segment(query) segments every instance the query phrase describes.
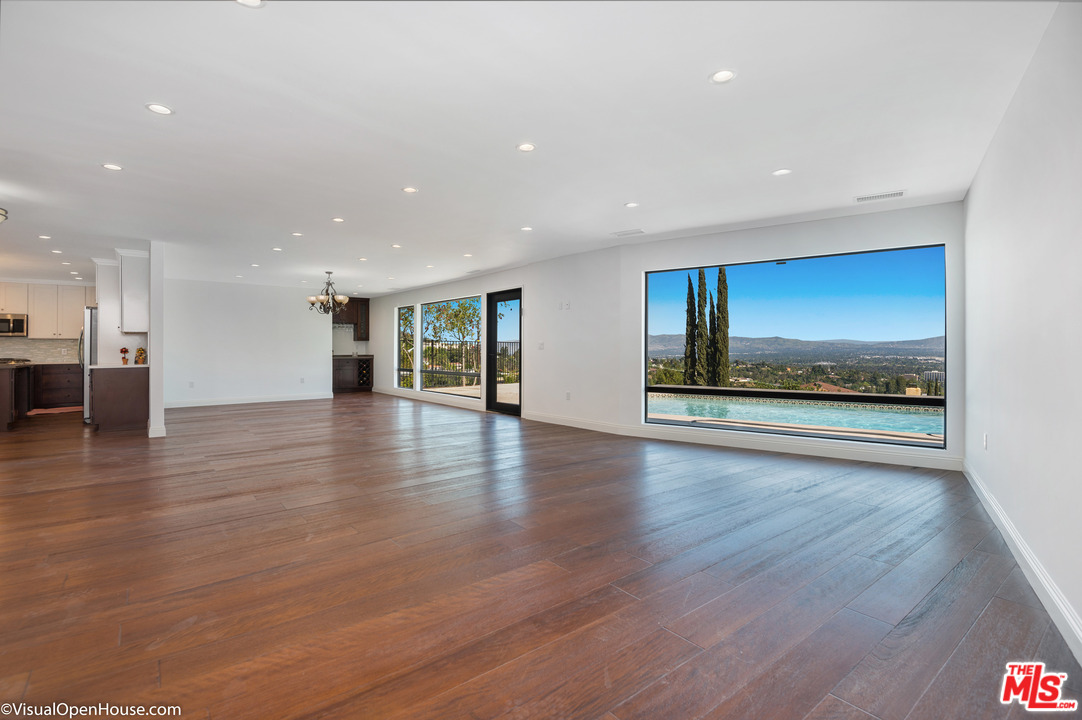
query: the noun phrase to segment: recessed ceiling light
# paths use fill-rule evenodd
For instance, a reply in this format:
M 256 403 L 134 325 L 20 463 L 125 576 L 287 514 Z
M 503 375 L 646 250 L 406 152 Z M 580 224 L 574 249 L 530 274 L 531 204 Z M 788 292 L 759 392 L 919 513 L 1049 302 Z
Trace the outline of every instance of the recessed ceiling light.
M 735 71 L 724 69 L 717 71 L 710 76 L 710 82 L 717 84 L 722 84 L 731 81 L 735 76 Z
M 75 277 L 76 280 L 83 280 L 83 278 L 81 277 Z
M 41 239 L 45 240 L 47 239 L 51 239 L 51 236 L 43 235 L 39 235 L 38 238 Z
M 630 208 L 634 208 L 639 206 L 639 203 L 635 202 L 629 202 L 624 204 L 625 207 Z
M 401 248 L 401 245 L 399 244 L 392 244 L 391 248 Z
M 242 5 L 246 7 L 255 9 L 260 8 L 264 6 L 264 0 L 236 0 L 237 3 Z
M 293 234 L 292 232 L 292 236 L 297 237 L 302 237 L 303 235 L 303 234 L 298 232 L 294 232 Z
M 162 115 L 171 115 L 174 111 L 170 108 L 164 105 L 156 103 L 148 103 L 145 107 L 151 112 Z
M 426 265 L 426 268 L 432 268 L 435 266 L 433 265 Z
M 332 218 L 333 223 L 334 222 L 338 222 L 339 223 L 344 222 L 344 219 L 339 217 L 334 217 L 336 218 Z
M 521 230 L 524 231 L 528 232 L 533 230 L 533 228 L 528 226 L 524 226 L 526 227 L 522 227 Z
M 418 191 L 418 189 L 413 187 L 403 187 L 403 192 L 411 194 L 419 192 Z
M 464 257 L 468 257 L 466 258 L 473 257 L 473 255 L 469 253 L 467 253 L 462 256 Z
M 257 267 L 261 266 L 258 264 L 254 264 L 254 263 L 249 266 L 253 267 Z
M 243 278 L 243 275 L 238 274 L 233 277 L 237 278 Z
M 123 169 L 121 166 L 113 164 L 103 164 L 103 168 L 114 171 L 119 171 Z
M 275 247 L 271 249 L 276 252 L 282 252 L 282 248 L 276 247 Z
M 782 168 L 772 172 L 772 175 L 777 176 L 784 176 L 792 173 L 792 170 L 787 168 Z
M 522 152 L 531 152 L 536 149 L 536 145 L 527 142 L 527 143 L 518 144 L 517 149 Z
M 62 251 L 58 250 L 52 250 L 51 252 L 54 254 L 62 254 Z
M 62 265 L 71 265 L 71 262 L 64 261 L 63 263 L 62 261 Z
M 70 271 L 70 274 L 75 275 L 79 274 L 78 273 L 77 271 Z
M 387 280 L 393 280 L 396 279 L 392 276 L 388 276 Z
M 360 257 L 359 256 L 358 261 L 367 261 L 367 258 L 365 257 Z

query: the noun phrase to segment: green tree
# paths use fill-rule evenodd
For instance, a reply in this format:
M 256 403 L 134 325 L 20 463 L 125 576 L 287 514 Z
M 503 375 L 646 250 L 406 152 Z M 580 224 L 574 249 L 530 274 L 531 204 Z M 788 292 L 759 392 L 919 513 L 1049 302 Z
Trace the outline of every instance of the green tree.
M 698 291 L 697 316 L 695 336 L 698 359 L 692 378 L 691 384 L 698 385 L 707 385 L 707 366 L 709 351 L 707 305 L 707 289 L 704 268 L 699 268 L 698 277 Z
M 690 273 L 688 273 L 688 280 L 685 343 L 684 360 L 684 383 L 690 385 L 695 384 L 694 378 L 697 366 L 696 326 L 696 304 L 695 293 Z
M 728 293 L 726 271 L 724 267 L 719 267 L 717 294 L 717 307 L 716 311 L 717 317 L 716 337 L 718 377 L 716 385 L 722 387 L 729 386 L 730 382 L 729 326 Z
M 481 309 L 479 296 L 425 305 L 422 318 L 425 360 L 426 368 L 439 369 L 457 366 L 464 372 L 478 372 L 480 368 Z M 463 375 L 460 383 L 466 386 L 468 378 Z
M 708 327 L 708 348 L 706 368 L 706 381 L 709 386 L 717 387 L 719 378 L 719 369 L 720 349 L 718 345 L 717 330 L 717 314 L 713 296 L 711 293 L 709 296 L 708 309 L 709 320 Z
M 399 307 L 399 335 L 398 374 L 400 387 L 413 388 L 413 356 L 415 343 L 414 336 L 414 306 Z

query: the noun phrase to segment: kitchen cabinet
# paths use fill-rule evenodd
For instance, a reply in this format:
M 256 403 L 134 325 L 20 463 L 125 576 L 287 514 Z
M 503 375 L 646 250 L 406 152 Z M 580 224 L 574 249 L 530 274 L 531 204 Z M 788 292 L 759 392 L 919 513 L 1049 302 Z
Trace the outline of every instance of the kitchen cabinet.
M 120 268 L 121 320 L 121 331 L 125 333 L 144 333 L 149 331 L 149 285 L 150 275 L 149 254 L 143 251 L 125 250 L 117 250 Z
M 354 341 L 369 341 L 369 298 L 350 298 L 349 306 L 355 304 L 354 313 Z
M 30 284 L 29 290 L 28 337 L 42 339 L 77 339 L 82 329 L 86 290 L 84 286 Z
M 367 341 L 369 337 L 368 325 L 369 317 L 369 298 L 351 297 L 343 309 L 334 317 L 333 322 L 337 324 L 348 324 L 354 326 L 354 340 L 361 341 Z
M 100 431 L 147 429 L 149 420 L 149 366 L 127 366 L 123 367 L 91 367 L 90 372 L 90 423 Z
M 333 357 L 332 389 L 334 393 L 368 391 L 372 390 L 373 368 L 373 356 L 368 355 L 353 357 Z
M 11 314 L 28 314 L 28 285 L 24 283 L 0 282 L 0 313 Z
M 81 366 L 77 364 L 40 364 L 34 366 L 34 408 L 49 408 L 79 406 L 83 405 L 83 378 Z
M 33 408 L 33 368 L 29 366 L 9 366 L 0 368 L 0 433 L 10 430 L 13 423 L 27 416 L 28 412 Z

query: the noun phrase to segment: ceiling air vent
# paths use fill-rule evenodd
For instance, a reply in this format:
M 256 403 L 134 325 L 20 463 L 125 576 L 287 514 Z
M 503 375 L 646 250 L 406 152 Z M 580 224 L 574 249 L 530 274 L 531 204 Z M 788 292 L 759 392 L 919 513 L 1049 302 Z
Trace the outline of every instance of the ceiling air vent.
M 859 203 L 892 199 L 902 197 L 905 191 L 903 190 L 894 191 L 860 196 L 855 197 L 855 202 Z
M 626 237 L 638 235 L 645 234 L 644 230 L 640 229 L 632 229 L 610 233 L 617 237 Z

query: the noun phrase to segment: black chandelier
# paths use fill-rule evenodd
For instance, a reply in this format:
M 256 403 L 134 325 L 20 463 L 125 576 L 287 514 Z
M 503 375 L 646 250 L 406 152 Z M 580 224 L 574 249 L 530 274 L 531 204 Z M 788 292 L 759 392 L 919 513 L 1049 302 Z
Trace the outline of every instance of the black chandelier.
M 332 271 L 326 271 L 327 277 L 326 285 L 319 295 L 308 296 L 307 299 L 310 304 L 310 309 L 317 309 L 320 313 L 331 315 L 339 313 L 344 307 L 349 300 L 348 296 L 337 293 L 331 278 Z

